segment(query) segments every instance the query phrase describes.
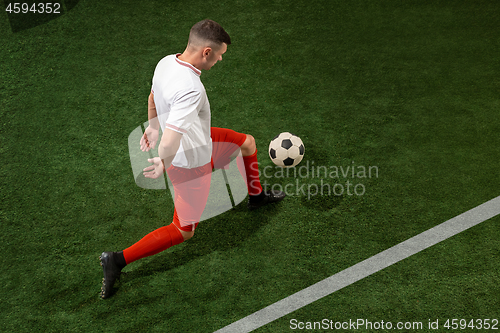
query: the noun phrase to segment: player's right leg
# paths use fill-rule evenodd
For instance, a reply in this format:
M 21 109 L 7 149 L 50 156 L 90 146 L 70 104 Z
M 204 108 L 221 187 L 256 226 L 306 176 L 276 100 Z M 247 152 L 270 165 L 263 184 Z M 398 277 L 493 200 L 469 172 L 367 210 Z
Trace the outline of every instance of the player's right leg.
M 247 206 L 250 209 L 255 209 L 271 203 L 279 202 L 285 197 L 285 193 L 282 191 L 263 190 L 260 180 L 260 176 L 257 157 L 257 150 L 255 140 L 252 135 L 237 132 L 229 129 L 211 127 L 211 134 L 213 145 L 212 158 L 213 156 L 214 166 L 221 165 L 223 166 L 229 163 L 230 157 L 234 157 L 238 149 L 240 149 L 242 157 L 237 159 L 237 164 L 247 186 L 249 196 Z
M 250 210 L 259 208 L 270 203 L 278 202 L 284 199 L 285 195 L 284 191 L 268 190 L 263 190 L 260 183 L 260 174 L 258 169 L 257 150 L 255 140 L 252 135 L 246 134 L 246 139 L 240 147 L 243 158 L 243 164 L 245 169 L 247 185 L 249 189 L 249 198 L 247 206 Z M 240 165 L 238 165 L 240 169 L 244 168 Z

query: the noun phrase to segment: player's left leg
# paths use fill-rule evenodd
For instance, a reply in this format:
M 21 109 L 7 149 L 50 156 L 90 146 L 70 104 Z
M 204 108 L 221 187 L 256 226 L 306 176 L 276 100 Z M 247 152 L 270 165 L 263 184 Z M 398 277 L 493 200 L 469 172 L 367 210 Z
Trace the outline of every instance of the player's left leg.
M 179 244 L 192 237 L 202 214 L 209 194 L 211 173 L 211 163 L 198 168 L 190 169 L 176 168 L 172 166 L 167 170 L 167 172 L 174 188 L 174 201 L 175 207 L 174 212 L 173 223 L 155 230 L 149 233 L 133 245 L 119 252 L 104 252 L 100 257 L 101 264 L 103 268 L 104 277 L 100 295 L 103 299 L 111 296 L 113 287 L 117 279 L 119 279 L 122 269 L 127 265 L 142 258 L 154 255 L 171 247 Z
M 101 289 L 101 299 L 109 298 L 112 294 L 113 287 L 117 279 L 119 279 L 123 268 L 128 264 L 142 258 L 154 255 L 182 242 L 192 237 L 194 230 L 190 232 L 184 232 L 177 227 L 175 223 L 175 213 L 174 216 L 174 222 L 168 225 L 155 230 L 149 233 L 131 246 L 122 251 L 116 252 L 103 252 L 99 258 L 103 269 L 103 281 Z

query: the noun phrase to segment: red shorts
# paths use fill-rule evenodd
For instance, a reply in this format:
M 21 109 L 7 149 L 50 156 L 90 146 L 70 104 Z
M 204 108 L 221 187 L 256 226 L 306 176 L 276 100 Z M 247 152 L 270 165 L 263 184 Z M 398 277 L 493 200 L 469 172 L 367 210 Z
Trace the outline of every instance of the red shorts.
M 171 165 L 166 171 L 174 188 L 174 202 L 175 208 L 174 212 L 173 223 L 181 230 L 189 232 L 195 230 L 199 222 L 207 201 L 210 190 L 211 173 L 214 168 L 224 168 L 229 164 L 231 156 L 237 154 L 238 150 L 246 139 L 246 134 L 236 132 L 232 130 L 223 128 L 211 127 L 212 149 L 212 157 L 211 162 L 203 166 L 191 169 L 182 168 L 176 167 Z

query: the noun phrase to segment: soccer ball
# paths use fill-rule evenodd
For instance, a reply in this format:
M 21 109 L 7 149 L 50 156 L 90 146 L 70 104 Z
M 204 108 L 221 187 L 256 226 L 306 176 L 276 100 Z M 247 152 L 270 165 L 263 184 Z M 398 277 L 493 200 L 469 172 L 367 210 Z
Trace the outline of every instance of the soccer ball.
M 298 164 L 302 160 L 304 153 L 305 149 L 302 140 L 297 136 L 291 133 L 287 132 L 283 132 L 277 136 L 270 142 L 269 149 L 269 155 L 272 161 L 277 165 L 283 167 L 292 167 Z

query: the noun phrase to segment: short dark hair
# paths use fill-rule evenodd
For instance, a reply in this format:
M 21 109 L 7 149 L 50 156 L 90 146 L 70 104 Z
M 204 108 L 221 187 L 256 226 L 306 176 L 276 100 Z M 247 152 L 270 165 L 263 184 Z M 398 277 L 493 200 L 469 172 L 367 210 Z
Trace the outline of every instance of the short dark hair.
M 196 39 L 212 42 L 218 46 L 220 46 L 224 43 L 230 46 L 231 41 L 230 37 L 226 31 L 216 22 L 212 20 L 207 19 L 197 23 L 191 28 L 189 38 L 189 43 L 191 43 Z

